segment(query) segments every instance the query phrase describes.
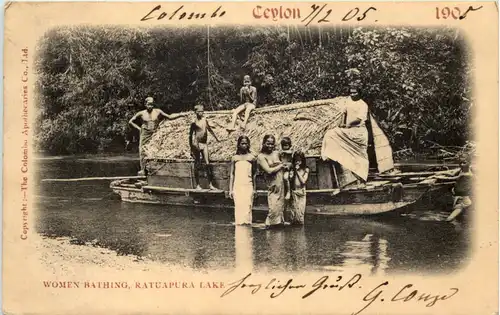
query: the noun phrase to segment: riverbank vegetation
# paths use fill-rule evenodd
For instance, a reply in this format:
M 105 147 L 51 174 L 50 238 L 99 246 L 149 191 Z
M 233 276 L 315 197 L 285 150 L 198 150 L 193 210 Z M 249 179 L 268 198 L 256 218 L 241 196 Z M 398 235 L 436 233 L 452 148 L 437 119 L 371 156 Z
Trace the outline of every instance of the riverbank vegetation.
M 259 94 L 258 107 L 333 98 L 347 94 L 349 82 L 358 81 L 362 87 L 363 97 L 389 138 L 395 153 L 401 155 L 467 148 L 471 139 L 470 120 L 473 103 L 471 92 L 471 57 L 462 35 L 455 29 L 379 28 L 299 28 L 292 26 L 257 28 L 240 27 L 222 28 L 136 28 L 79 26 L 55 28 L 45 34 L 39 41 L 36 63 L 37 87 L 36 148 L 54 154 L 66 154 L 104 152 L 116 147 L 123 151 L 126 139 L 138 138 L 137 131 L 128 127 L 128 119 L 143 107 L 145 97 L 153 96 L 158 106 L 168 113 L 188 111 L 197 103 L 203 103 L 207 110 L 229 109 L 238 104 L 238 92 L 245 74 L 251 75 Z

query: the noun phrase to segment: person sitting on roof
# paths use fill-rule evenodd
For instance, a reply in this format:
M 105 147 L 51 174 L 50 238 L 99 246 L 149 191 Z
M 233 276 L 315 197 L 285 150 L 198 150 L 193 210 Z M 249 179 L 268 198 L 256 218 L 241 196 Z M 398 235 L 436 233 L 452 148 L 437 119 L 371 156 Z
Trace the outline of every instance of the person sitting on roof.
M 255 109 L 257 100 L 257 90 L 255 86 L 251 86 L 251 80 L 249 75 L 244 75 L 243 86 L 240 90 L 240 99 L 242 104 L 237 107 L 233 112 L 232 121 L 230 126 L 226 129 L 229 131 L 234 131 L 235 129 L 236 121 L 239 115 L 244 111 L 244 119 L 242 125 L 242 129 L 245 129 L 251 112 Z
M 345 121 L 339 126 L 327 131 L 323 139 L 321 154 L 323 160 L 330 160 L 338 162 L 343 168 L 348 170 L 354 175 L 349 180 L 345 177 L 339 188 L 342 188 L 349 184 L 355 183 L 363 185 L 366 181 L 368 176 L 369 164 L 367 148 L 368 148 L 368 131 L 365 124 L 368 118 L 368 106 L 361 98 L 357 86 L 350 87 L 350 95 L 346 101 L 345 112 Z
M 160 109 L 154 108 L 154 99 L 151 97 L 147 97 L 145 100 L 145 105 L 146 109 L 141 111 L 137 113 L 129 120 L 129 124 L 135 128 L 140 131 L 139 145 L 139 149 L 140 165 L 141 169 L 139 172 L 140 176 L 145 174 L 145 153 L 144 149 L 147 144 L 151 139 L 162 117 L 169 119 L 176 119 L 183 116 L 180 114 L 173 114 L 169 115 L 165 113 Z M 142 122 L 141 127 L 134 122 L 139 118 L 141 118 Z

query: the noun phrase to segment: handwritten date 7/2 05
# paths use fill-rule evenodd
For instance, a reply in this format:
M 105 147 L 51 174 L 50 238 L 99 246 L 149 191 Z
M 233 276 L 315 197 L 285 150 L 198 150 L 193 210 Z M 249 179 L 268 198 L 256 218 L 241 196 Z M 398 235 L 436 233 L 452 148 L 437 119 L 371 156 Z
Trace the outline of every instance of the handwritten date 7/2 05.
M 327 3 L 321 6 L 314 4 L 311 6 L 311 10 L 310 14 L 305 17 L 302 21 L 307 26 L 313 22 L 321 23 L 330 22 L 330 16 L 332 13 L 332 9 L 327 9 Z M 361 21 L 365 20 L 369 16 L 373 16 L 373 12 L 377 10 L 375 7 L 370 7 L 368 8 L 360 8 L 356 7 L 350 10 L 342 16 L 341 21 L 348 21 L 352 20 Z M 378 21 L 372 19 L 372 23 Z

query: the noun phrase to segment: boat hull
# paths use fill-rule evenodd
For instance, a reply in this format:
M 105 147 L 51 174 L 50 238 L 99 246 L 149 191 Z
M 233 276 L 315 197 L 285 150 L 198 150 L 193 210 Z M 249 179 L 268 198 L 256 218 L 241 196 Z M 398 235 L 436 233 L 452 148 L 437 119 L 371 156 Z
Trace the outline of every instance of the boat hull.
M 318 215 L 375 215 L 390 212 L 413 204 L 429 191 L 431 187 L 423 187 L 415 186 L 410 187 L 391 189 L 384 188 L 366 189 L 356 189 L 341 191 L 327 189 L 327 190 L 308 191 L 306 213 Z M 118 183 L 112 183 L 111 187 L 115 193 L 119 195 L 124 202 L 188 207 L 212 208 L 232 210 L 234 206 L 233 201 L 227 197 L 223 191 L 210 191 L 206 190 L 198 191 L 191 189 L 170 189 L 162 187 L 146 186 L 138 188 Z M 266 191 L 258 191 L 254 200 L 253 210 L 257 212 L 268 212 L 267 199 Z

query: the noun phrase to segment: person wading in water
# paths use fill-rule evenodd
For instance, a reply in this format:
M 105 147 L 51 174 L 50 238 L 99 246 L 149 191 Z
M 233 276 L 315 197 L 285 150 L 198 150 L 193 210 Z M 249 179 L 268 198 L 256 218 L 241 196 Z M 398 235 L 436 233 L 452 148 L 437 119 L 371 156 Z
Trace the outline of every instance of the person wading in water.
M 141 170 L 139 171 L 139 175 L 146 175 L 145 168 L 145 153 L 144 149 L 147 144 L 151 139 L 153 134 L 162 118 L 172 119 L 176 119 L 184 115 L 178 114 L 173 114 L 169 115 L 162 111 L 161 109 L 155 108 L 154 101 L 153 97 L 147 97 L 145 100 L 145 105 L 146 109 L 141 111 L 137 113 L 129 120 L 129 124 L 135 128 L 140 131 L 139 148 L 139 152 L 140 164 Z M 142 121 L 141 127 L 135 123 L 135 122 L 139 117 Z

